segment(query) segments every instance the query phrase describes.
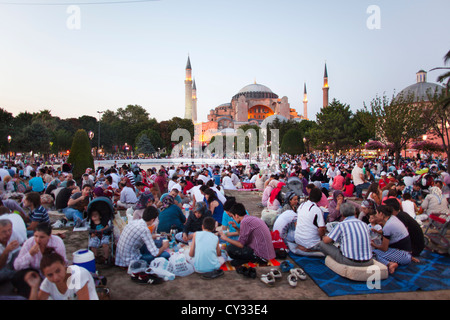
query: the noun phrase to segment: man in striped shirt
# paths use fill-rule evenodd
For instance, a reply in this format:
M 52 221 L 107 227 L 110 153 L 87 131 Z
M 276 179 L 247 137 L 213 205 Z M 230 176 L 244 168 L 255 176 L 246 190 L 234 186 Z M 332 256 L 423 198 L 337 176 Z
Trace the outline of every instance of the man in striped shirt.
M 368 266 L 373 264 L 371 243 L 368 226 L 362 221 L 357 218 L 355 214 L 356 212 L 355 207 L 349 203 L 345 203 L 341 205 L 340 211 L 345 219 L 336 226 L 328 235 L 323 237 L 319 245 L 320 250 L 326 255 L 330 255 L 337 263 L 353 266 Z M 340 247 L 333 246 L 333 242 L 339 243 Z

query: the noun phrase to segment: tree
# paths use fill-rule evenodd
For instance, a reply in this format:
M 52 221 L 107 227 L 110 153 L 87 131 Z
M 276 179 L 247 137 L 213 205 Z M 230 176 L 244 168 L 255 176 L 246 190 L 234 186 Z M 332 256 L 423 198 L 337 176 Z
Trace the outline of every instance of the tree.
M 146 134 L 140 134 L 136 141 L 136 149 L 138 153 L 148 154 L 152 154 L 156 152 L 150 140 L 147 136 Z
M 317 127 L 311 130 L 311 134 L 314 144 L 323 148 L 328 146 L 333 150 L 335 155 L 340 150 L 352 145 L 354 145 L 354 141 L 353 134 L 355 130 L 355 123 L 353 120 L 353 115 L 349 105 L 344 104 L 335 99 L 327 106 L 321 109 L 321 112 L 316 115 L 317 121 Z
M 437 78 L 437 81 L 443 83 L 446 81 L 445 85 L 446 89 L 446 94 L 444 98 L 443 96 L 442 104 L 443 108 L 448 108 L 450 105 L 450 67 L 439 67 L 429 70 L 431 71 L 441 69 L 448 70 Z M 450 60 L 450 50 L 449 50 L 444 57 L 444 64 L 447 64 Z
M 282 140 L 281 147 L 281 153 L 287 153 L 291 155 L 297 155 L 305 153 L 305 149 L 303 141 L 303 133 L 298 129 L 294 129 L 294 128 L 287 131 Z
M 447 155 L 447 159 L 450 159 L 450 123 L 449 125 L 450 117 L 450 108 L 446 107 L 446 102 L 447 94 L 444 89 L 441 92 L 437 91 L 433 93 L 429 92 L 427 94 L 429 103 L 425 104 L 423 108 L 423 117 L 430 133 L 438 137 L 442 140 L 442 149 Z M 447 166 L 447 170 L 450 174 L 450 166 Z
M 389 100 L 386 96 L 374 98 L 370 104 L 370 108 L 364 104 L 365 110 L 369 112 L 375 117 L 377 130 L 375 134 L 377 138 L 386 145 L 390 145 L 395 155 L 395 162 L 398 166 L 400 159 L 401 150 L 407 146 L 410 141 L 420 136 L 426 132 L 426 125 L 422 116 L 423 108 L 421 104 L 416 101 L 413 94 L 400 95 Z
M 73 171 L 72 172 L 75 179 L 80 179 L 85 172 L 88 167 L 94 169 L 94 162 L 93 157 L 91 152 L 90 141 L 87 132 L 83 129 L 79 129 L 75 134 L 70 151 L 69 157 L 67 161 L 68 163 L 72 164 Z
M 48 153 L 50 146 L 50 136 L 49 132 L 45 126 L 41 122 L 37 121 L 24 128 L 17 138 L 15 142 L 15 150 L 20 151 L 28 152 L 32 151 L 35 153 Z

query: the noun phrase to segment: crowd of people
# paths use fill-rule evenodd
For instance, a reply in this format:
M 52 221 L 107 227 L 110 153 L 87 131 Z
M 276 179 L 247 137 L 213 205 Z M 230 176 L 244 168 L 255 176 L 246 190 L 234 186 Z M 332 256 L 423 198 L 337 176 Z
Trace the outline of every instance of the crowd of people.
M 187 245 L 196 271 L 210 279 L 224 274 L 219 269 L 226 258 L 237 268 L 248 262 L 265 264 L 277 256 L 273 243 L 273 232 L 277 231 L 290 251 L 299 255 L 324 257 L 330 254 L 337 262 L 349 265 L 366 266 L 373 264 L 374 259 L 386 265 L 392 274 L 399 265 L 405 265 L 417 260 L 425 246 L 422 226 L 428 223 L 429 214 L 437 214 L 448 221 L 450 214 L 448 203 L 450 176 L 447 172 L 448 161 L 438 160 L 403 159 L 397 167 L 390 158 L 365 159 L 355 156 L 329 157 L 325 155 L 308 154 L 295 156 L 282 155 L 278 166 L 227 164 L 211 166 L 207 164 L 184 163 L 145 169 L 136 164 L 88 169 L 79 181 L 75 181 L 71 172 L 37 163 L 11 165 L 0 169 L 0 189 L 2 197 L 0 208 L 0 281 L 10 281 L 22 296 L 32 299 L 98 298 L 92 276 L 75 266 L 68 265 L 63 240 L 52 234 L 52 229 L 64 226 L 87 227 L 89 231 L 89 248 L 96 254 L 102 249 L 103 262 L 127 269 L 132 261 L 143 260 L 149 263 L 158 257 L 169 259 L 169 243 L 160 235 L 172 235 L 177 242 Z M 109 245 L 114 239 L 111 222 L 104 223 L 97 211 L 86 217 L 87 206 L 97 197 L 108 198 L 115 211 L 127 211 L 128 220 L 118 239 L 113 261 Z M 261 191 L 261 218 L 257 213 L 249 214 L 244 204 L 227 195 L 227 190 L 244 190 L 249 188 Z M 63 284 L 67 276 L 79 271 L 83 286 L 77 292 Z M 55 210 L 65 215 L 63 220 L 50 224 L 49 210 Z M 226 248 L 227 257 L 223 255 L 222 247 Z M 65 276 L 57 276 L 62 270 Z

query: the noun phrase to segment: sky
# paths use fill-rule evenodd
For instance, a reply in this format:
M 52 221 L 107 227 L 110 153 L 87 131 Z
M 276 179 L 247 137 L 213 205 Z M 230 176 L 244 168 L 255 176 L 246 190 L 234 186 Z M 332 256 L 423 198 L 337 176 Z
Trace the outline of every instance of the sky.
M 161 121 L 184 116 L 185 94 L 184 78 L 188 54 L 197 87 L 198 120 L 206 121 L 209 110 L 229 101 L 244 86 L 256 82 L 267 86 L 280 97 L 286 96 L 292 108 L 303 115 L 303 87 L 306 82 L 308 94 L 308 119 L 314 120 L 321 107 L 324 66 L 326 61 L 330 86 L 329 97 L 349 105 L 354 112 L 375 98 L 385 94 L 389 97 L 416 82 L 416 72 L 444 65 L 443 57 L 450 49 L 449 24 L 450 0 L 406 0 L 384 1 L 347 0 L 337 1 L 265 0 L 166 0 L 141 2 L 134 0 L 0 0 L 0 107 L 16 116 L 20 112 L 38 112 L 45 109 L 63 119 L 88 115 L 98 118 L 98 111 L 113 110 L 136 104 L 145 108 L 151 117 Z M 441 71 L 428 72 L 428 82 L 435 82 Z

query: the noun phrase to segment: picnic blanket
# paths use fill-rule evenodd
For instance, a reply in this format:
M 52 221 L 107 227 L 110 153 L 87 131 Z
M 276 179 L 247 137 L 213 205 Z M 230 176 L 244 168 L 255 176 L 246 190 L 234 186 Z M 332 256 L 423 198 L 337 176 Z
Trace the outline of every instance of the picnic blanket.
M 381 280 L 379 288 L 369 285 L 365 282 L 358 282 L 342 277 L 334 272 L 325 265 L 325 258 L 298 256 L 289 251 L 289 255 L 295 263 L 299 265 L 326 294 L 331 297 L 334 296 L 364 294 L 404 292 L 410 292 L 420 290 L 424 291 L 445 290 L 450 290 L 450 258 L 424 249 L 419 258 L 420 262 L 416 263 L 413 262 L 406 266 L 399 266 L 394 273 L 390 275 L 387 279 Z

